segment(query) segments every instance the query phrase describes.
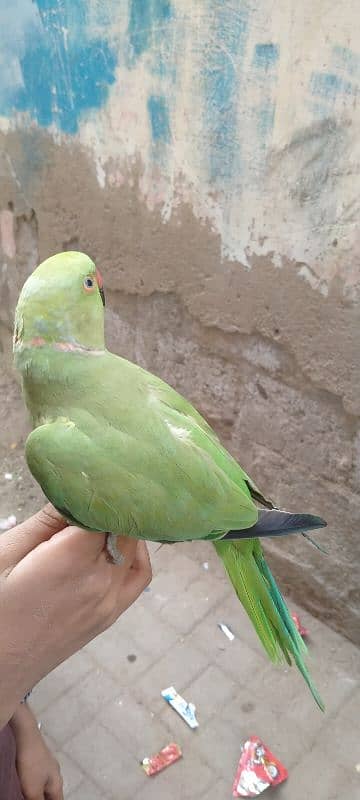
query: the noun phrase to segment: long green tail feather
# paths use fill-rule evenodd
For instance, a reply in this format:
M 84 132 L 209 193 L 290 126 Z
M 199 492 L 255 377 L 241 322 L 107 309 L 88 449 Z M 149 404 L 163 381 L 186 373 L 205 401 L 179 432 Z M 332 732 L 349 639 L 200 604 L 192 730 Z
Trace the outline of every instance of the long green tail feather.
M 230 579 L 239 598 L 250 618 L 261 641 L 270 659 L 275 663 L 281 663 L 285 661 L 291 665 L 293 660 L 304 678 L 319 708 L 324 711 L 324 704 L 312 680 L 304 661 L 308 650 L 293 621 L 278 587 L 264 558 L 259 540 L 250 540 L 239 542 L 228 542 L 219 540 L 213 543 L 216 550 L 223 562 Z

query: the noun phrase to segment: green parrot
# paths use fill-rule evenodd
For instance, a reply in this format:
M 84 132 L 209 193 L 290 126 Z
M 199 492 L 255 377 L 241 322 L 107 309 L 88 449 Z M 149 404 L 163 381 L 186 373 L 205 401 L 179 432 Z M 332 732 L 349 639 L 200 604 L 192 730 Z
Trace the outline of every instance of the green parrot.
M 250 618 L 270 659 L 274 662 L 296 663 L 320 708 L 323 704 L 304 662 L 306 649 L 264 558 L 260 538 L 310 530 L 327 524 L 321 518 L 306 514 L 292 514 L 276 509 L 222 445 L 216 434 L 193 406 L 162 380 L 136 365 L 107 351 L 104 340 L 104 295 L 101 275 L 88 255 L 76 251 L 53 255 L 37 267 L 23 286 L 16 309 L 14 336 L 15 363 L 22 376 L 24 397 L 33 422 L 33 429 L 26 442 L 25 455 L 31 472 L 52 504 L 70 521 L 90 530 L 108 533 L 108 549 L 115 557 L 114 536 L 122 534 L 141 539 L 170 543 L 200 539 L 212 540 L 239 598 Z M 266 507 L 260 511 L 256 504 Z

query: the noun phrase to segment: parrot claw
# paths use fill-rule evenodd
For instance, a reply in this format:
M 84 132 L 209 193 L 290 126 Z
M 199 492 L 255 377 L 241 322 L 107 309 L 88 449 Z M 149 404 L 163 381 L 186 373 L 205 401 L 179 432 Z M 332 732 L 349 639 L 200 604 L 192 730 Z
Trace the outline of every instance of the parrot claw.
M 124 556 L 120 552 L 117 546 L 117 536 L 108 532 L 106 539 L 106 548 L 109 555 L 112 563 L 118 566 L 122 564 L 124 560 Z

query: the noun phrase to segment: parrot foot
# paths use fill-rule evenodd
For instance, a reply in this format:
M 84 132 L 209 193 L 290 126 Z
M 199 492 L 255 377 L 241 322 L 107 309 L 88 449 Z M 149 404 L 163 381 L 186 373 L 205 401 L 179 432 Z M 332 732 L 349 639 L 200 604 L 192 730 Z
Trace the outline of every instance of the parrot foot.
M 117 536 L 108 532 L 106 539 L 106 548 L 108 553 L 110 557 L 111 562 L 116 565 L 120 565 L 124 562 L 124 557 L 118 549 L 117 544 Z

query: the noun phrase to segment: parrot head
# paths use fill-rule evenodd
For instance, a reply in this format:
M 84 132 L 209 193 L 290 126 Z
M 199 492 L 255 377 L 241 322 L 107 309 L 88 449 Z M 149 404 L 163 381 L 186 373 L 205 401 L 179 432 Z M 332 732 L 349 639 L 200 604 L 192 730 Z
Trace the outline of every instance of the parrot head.
M 77 347 L 89 349 L 104 349 L 104 309 L 105 301 L 101 275 L 90 258 L 83 253 L 67 251 L 50 257 L 37 267 L 24 284 L 18 302 L 15 314 L 14 347 L 15 351 L 36 345 L 55 344 L 64 349 Z

